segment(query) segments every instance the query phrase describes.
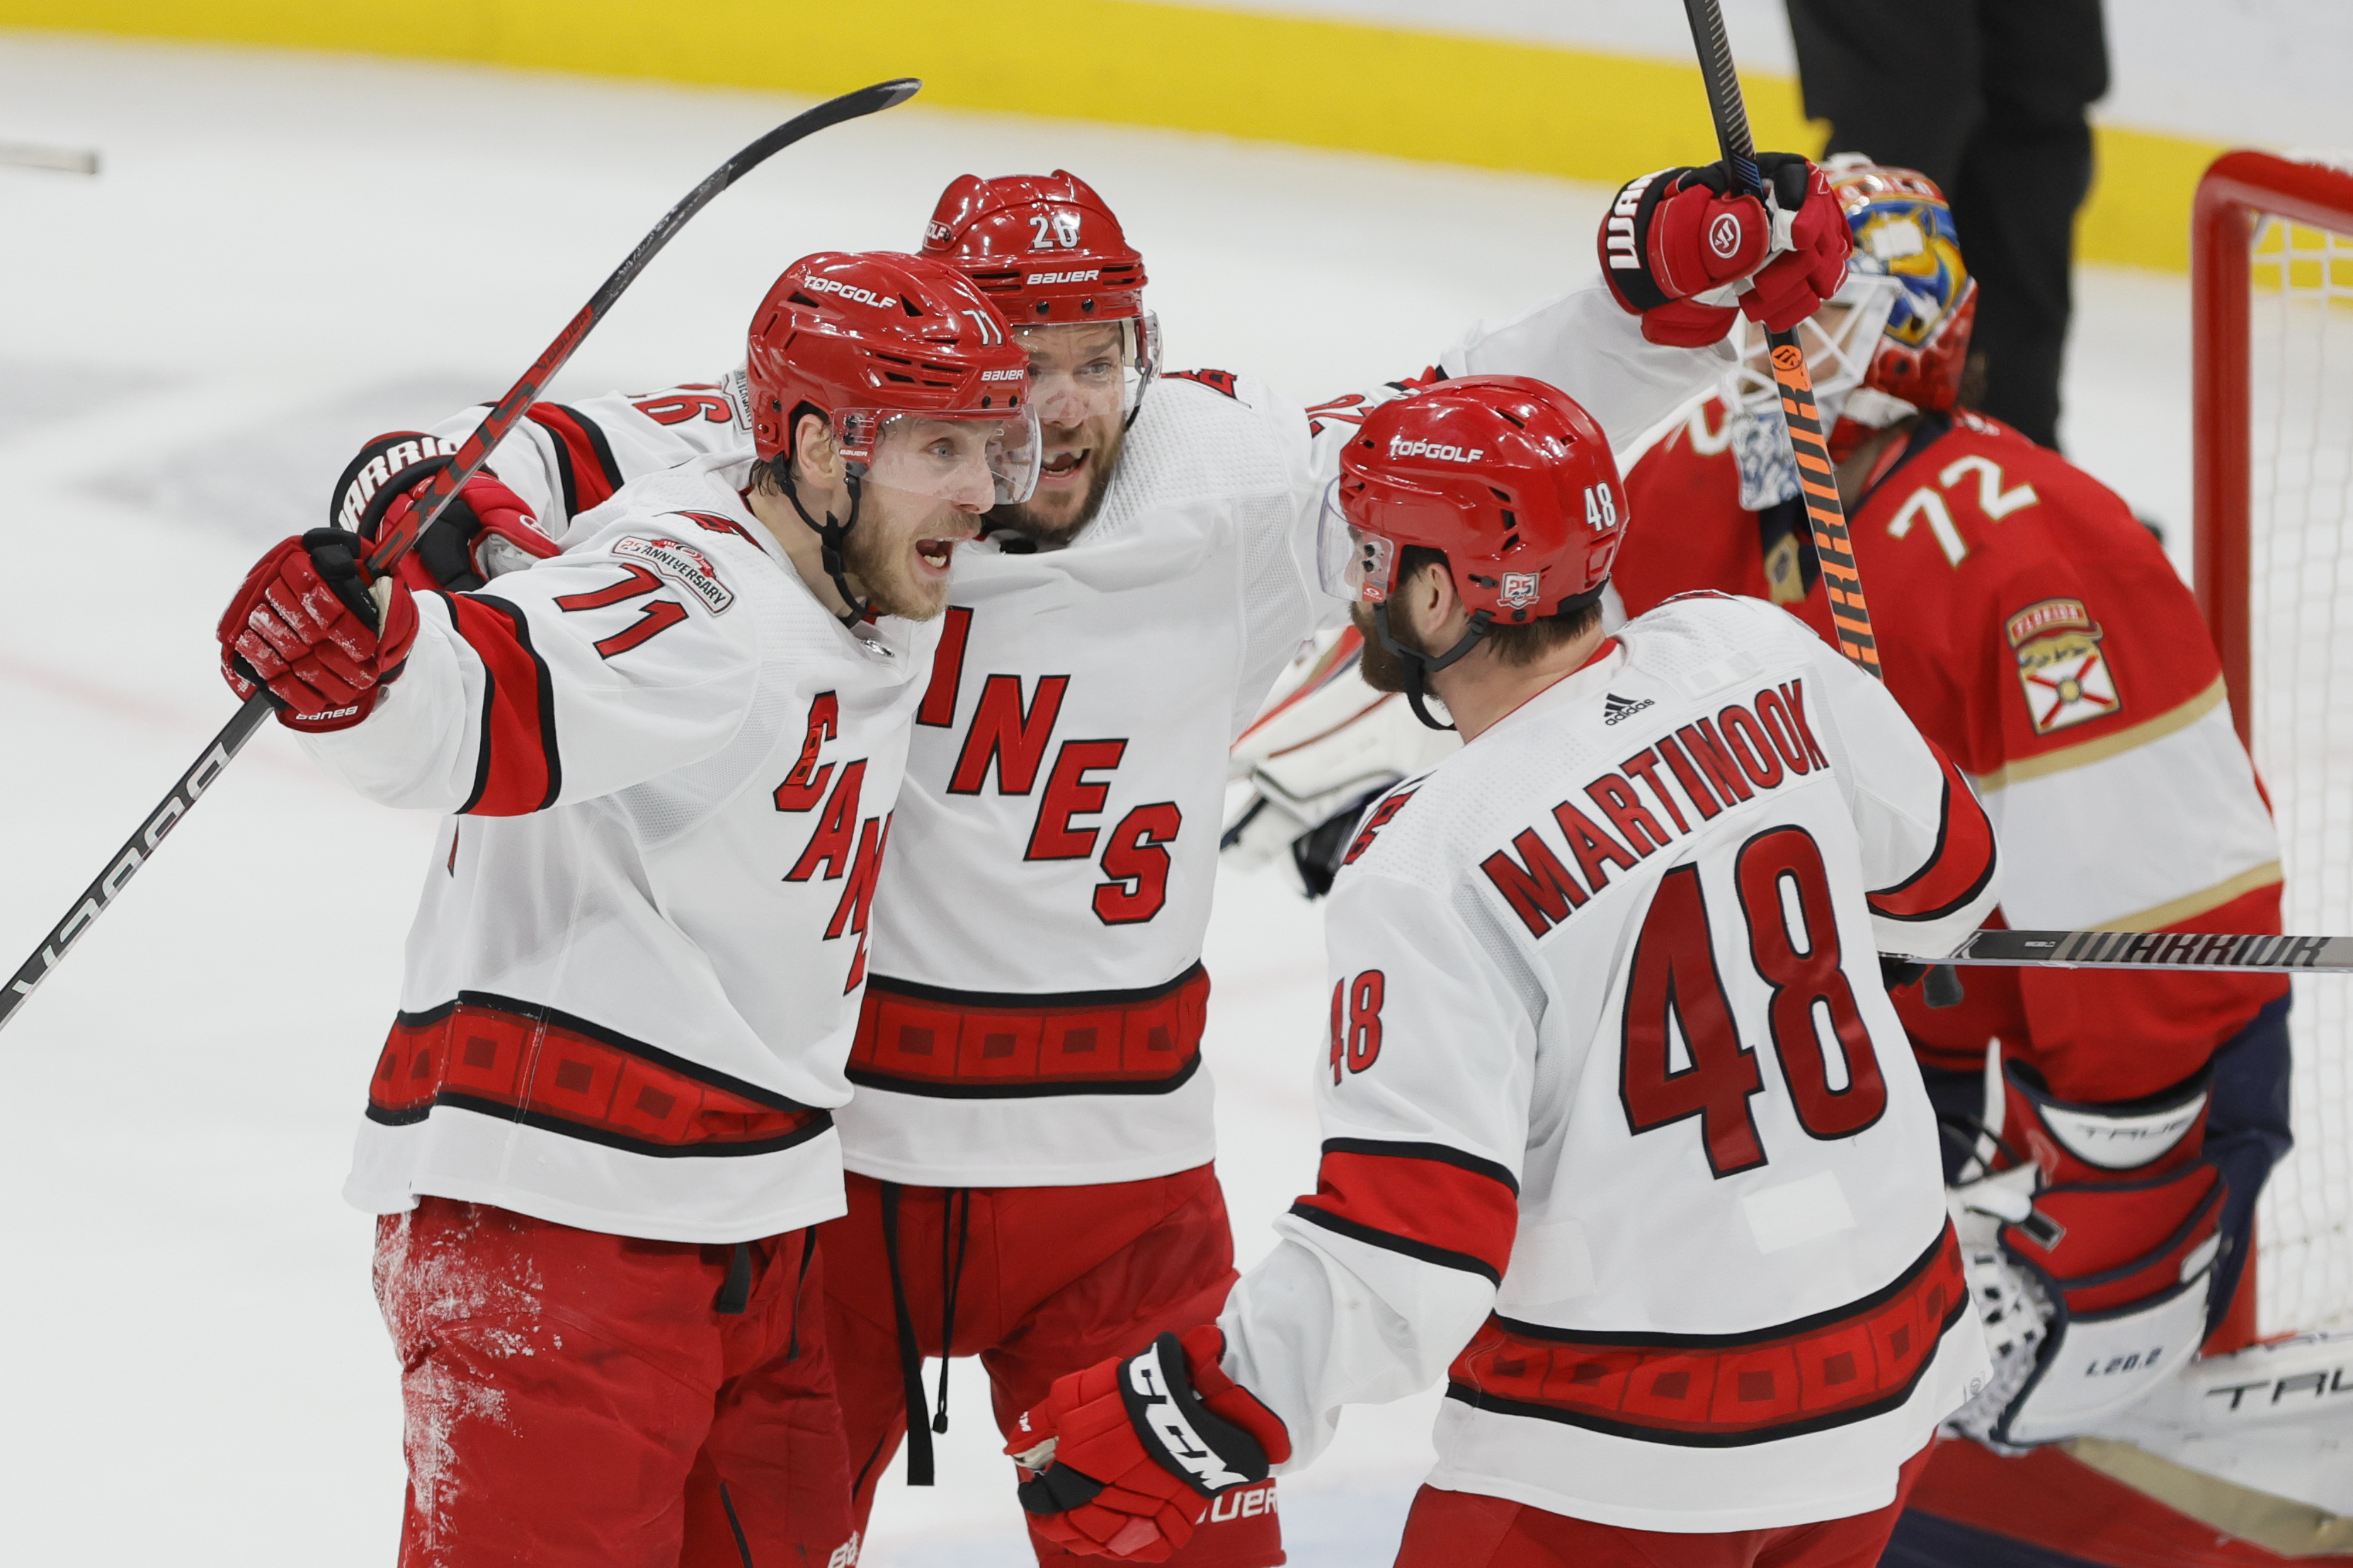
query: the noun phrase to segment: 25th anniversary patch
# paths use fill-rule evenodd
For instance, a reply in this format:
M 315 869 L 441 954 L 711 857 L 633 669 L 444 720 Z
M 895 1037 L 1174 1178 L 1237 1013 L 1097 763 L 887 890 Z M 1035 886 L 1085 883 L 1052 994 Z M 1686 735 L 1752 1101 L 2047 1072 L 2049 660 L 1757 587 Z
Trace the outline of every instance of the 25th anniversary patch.
M 711 560 L 700 551 L 675 539 L 626 536 L 610 547 L 615 557 L 638 562 L 698 597 L 712 614 L 723 613 L 732 604 L 735 595 L 720 579 Z

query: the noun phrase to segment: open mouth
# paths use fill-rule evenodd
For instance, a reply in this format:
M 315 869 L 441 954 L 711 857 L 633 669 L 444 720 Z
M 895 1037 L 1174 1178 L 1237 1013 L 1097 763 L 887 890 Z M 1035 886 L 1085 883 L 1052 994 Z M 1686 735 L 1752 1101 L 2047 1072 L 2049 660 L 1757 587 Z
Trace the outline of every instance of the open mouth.
M 1077 450 L 1056 453 L 1046 458 L 1040 469 L 1040 482 L 1067 482 L 1077 477 L 1084 468 L 1092 453 L 1092 448 L 1082 448 Z
M 915 542 L 914 549 L 921 565 L 927 574 L 944 575 L 949 569 L 950 562 L 956 541 L 953 539 L 920 539 Z

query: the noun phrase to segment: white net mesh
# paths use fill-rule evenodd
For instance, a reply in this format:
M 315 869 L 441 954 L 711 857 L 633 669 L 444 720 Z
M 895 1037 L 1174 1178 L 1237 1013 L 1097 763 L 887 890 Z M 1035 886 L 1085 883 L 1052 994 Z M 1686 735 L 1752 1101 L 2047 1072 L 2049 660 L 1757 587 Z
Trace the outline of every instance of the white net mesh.
M 2255 229 L 2250 265 L 2252 743 L 2276 813 L 2284 852 L 2285 929 L 2297 932 L 2353 932 L 2353 213 L 2340 233 L 2265 217 Z M 2353 982 L 2319 975 L 2294 981 L 2294 1152 L 2273 1175 L 2262 1202 L 2259 1287 L 2261 1331 L 2269 1333 L 2353 1320 Z

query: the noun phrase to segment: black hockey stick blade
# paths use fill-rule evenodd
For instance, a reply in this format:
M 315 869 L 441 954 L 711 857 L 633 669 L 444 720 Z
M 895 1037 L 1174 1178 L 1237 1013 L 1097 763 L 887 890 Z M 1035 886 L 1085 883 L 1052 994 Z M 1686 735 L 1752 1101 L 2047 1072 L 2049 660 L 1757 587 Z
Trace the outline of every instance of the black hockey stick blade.
M 823 129 L 894 106 L 913 95 L 922 84 L 914 79 L 897 79 L 848 93 L 810 109 L 772 130 L 732 156 L 665 215 L 469 437 L 451 463 L 434 476 L 428 489 L 396 530 L 385 530 L 367 559 L 370 572 L 383 572 L 396 563 L 470 479 L 614 303 L 681 227 L 722 192 L 774 153 Z M 274 700 L 264 690 L 247 700 L 18 970 L 0 995 L 1 1028 L 116 897 L 274 710 Z
M 2160 970 L 2182 972 L 2353 973 L 2353 937 L 2286 934 L 2019 930 L 1987 930 L 1975 932 L 1953 956 L 1915 962 L 1969 966 L 2044 966 L 2068 968 Z

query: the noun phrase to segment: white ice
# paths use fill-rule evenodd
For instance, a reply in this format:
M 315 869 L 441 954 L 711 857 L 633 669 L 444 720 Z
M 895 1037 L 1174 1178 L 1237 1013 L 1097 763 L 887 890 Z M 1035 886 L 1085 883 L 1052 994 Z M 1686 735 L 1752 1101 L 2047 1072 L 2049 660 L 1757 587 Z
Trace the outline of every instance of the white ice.
M 27 952 L 229 711 L 209 635 L 216 613 L 261 545 L 318 521 L 342 460 L 365 437 L 502 390 L 661 212 L 726 153 L 801 106 L 780 97 L 286 54 L 84 42 L 0 35 L 0 138 L 100 148 L 99 179 L 0 169 L 0 551 L 16 574 L 0 623 L 0 959 Z M 433 824 L 364 804 L 326 782 L 268 730 L 0 1039 L 0 1538 L 14 1563 L 311 1564 L 389 1561 L 402 1489 L 396 1370 L 367 1287 L 370 1224 L 337 1196 L 364 1083 L 393 1007 L 399 952 Z M 732 365 L 750 307 L 784 261 L 814 247 L 911 247 L 939 188 L 955 174 L 1071 167 L 1099 185 L 1145 254 L 1176 364 L 1253 368 L 1303 401 L 1420 368 L 1472 318 L 1512 312 L 1588 268 L 1601 190 L 1555 182 L 1163 133 L 931 110 L 918 102 L 781 156 L 697 219 L 586 345 L 557 392 L 659 385 Z M 1321 958 L 1316 913 L 1271 879 L 1228 879 L 1208 945 L 1224 1177 L 1245 1265 L 1271 1244 L 1267 1220 L 1312 1183 Z M 2178 278 L 2086 272 L 2067 425 L 2076 455 L 2187 543 L 2187 290 Z M 1027 1562 L 976 1366 L 964 1363 L 937 1488 L 885 1487 L 868 1562 L 876 1568 L 993 1568 Z M 1282 1494 L 1293 1563 L 1383 1563 L 1428 1454 L 1428 1397 L 1352 1415 L 1332 1455 Z

